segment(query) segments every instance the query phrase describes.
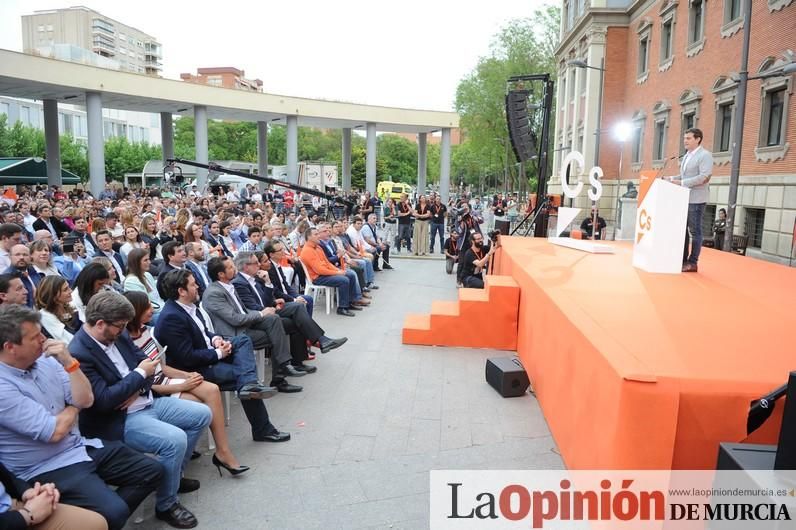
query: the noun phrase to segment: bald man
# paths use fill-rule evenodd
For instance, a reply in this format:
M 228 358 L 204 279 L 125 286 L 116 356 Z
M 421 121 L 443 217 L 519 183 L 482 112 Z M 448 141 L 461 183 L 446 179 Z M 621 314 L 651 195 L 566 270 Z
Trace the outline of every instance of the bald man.
M 10 258 L 11 264 L 5 273 L 19 278 L 27 291 L 26 296 L 26 305 L 32 308 L 35 297 L 35 285 L 32 277 L 29 273 L 30 261 L 30 253 L 26 245 L 18 244 L 12 247 L 10 253 Z

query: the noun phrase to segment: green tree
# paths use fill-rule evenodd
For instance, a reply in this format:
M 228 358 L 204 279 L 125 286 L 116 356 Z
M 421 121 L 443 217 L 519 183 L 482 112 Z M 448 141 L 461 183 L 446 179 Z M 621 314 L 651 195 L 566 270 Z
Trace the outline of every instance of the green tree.
M 453 157 L 453 173 L 469 184 L 478 184 L 484 175 L 498 176 L 503 174 L 505 164 L 511 172 L 516 172 L 515 159 L 511 151 L 506 161 L 505 146 L 509 141 L 504 108 L 504 100 L 507 78 L 517 75 L 549 73 L 553 75 L 555 68 L 554 50 L 557 44 L 560 15 L 560 8 L 549 6 L 535 11 L 531 17 L 512 20 L 498 32 L 492 43 L 489 56 L 480 58 L 475 68 L 458 84 L 454 106 L 461 117 L 460 126 L 466 133 L 464 143 L 456 150 L 462 153 Z M 542 94 L 537 93 L 533 96 L 538 100 Z M 529 174 L 533 173 L 533 168 L 526 168 Z
M 77 142 L 69 135 L 64 135 L 59 137 L 61 164 L 63 168 L 75 174 L 80 178 L 82 183 L 88 182 L 89 176 L 86 148 L 83 144 Z
M 161 148 L 157 146 L 152 146 L 145 143 L 132 143 L 123 137 L 115 137 L 107 140 L 104 145 L 105 167 L 106 180 L 113 180 L 122 181 L 126 173 L 140 173 L 143 169 L 147 161 L 162 158 L 162 153 Z
M 382 172 L 377 170 L 378 177 L 390 177 L 395 182 L 417 183 L 417 166 L 418 160 L 416 144 L 404 137 L 392 134 L 382 134 L 377 137 L 377 169 L 380 161 L 383 168 Z

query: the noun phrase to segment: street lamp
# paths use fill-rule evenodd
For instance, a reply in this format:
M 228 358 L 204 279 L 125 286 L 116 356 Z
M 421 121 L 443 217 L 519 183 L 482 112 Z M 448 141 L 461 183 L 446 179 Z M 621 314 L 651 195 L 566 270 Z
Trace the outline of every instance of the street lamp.
M 590 66 L 583 60 L 571 60 L 567 62 L 567 65 L 579 68 L 596 70 L 600 72 L 600 80 L 599 85 L 597 117 L 595 136 L 594 166 L 599 166 L 599 156 L 601 129 L 601 118 L 604 82 L 604 77 L 605 69 L 604 58 L 602 58 L 600 67 Z
M 622 175 L 623 161 L 623 156 L 625 147 L 625 143 L 630 137 L 632 133 L 632 125 L 627 122 L 618 122 L 613 128 L 613 136 L 620 144 L 620 151 L 619 170 L 617 180 L 617 198 L 615 212 L 615 217 L 614 221 L 616 230 L 619 224 L 620 194 L 619 196 Z
M 595 137 L 594 166 L 599 166 L 599 156 L 601 129 L 601 119 L 603 92 L 604 86 L 605 61 L 602 57 L 600 67 L 589 66 L 584 60 L 570 60 L 567 64 L 574 67 L 585 69 L 592 69 L 600 72 L 600 85 L 598 99 L 597 117 Z M 592 234 L 592 240 L 595 240 L 597 231 L 596 228 L 597 221 L 596 200 L 592 204 L 594 211 L 593 215 Z
M 752 2 L 748 1 L 744 3 L 744 29 L 740 70 L 738 76 L 737 104 L 735 109 L 730 181 L 728 197 L 728 209 L 724 244 L 722 250 L 729 252 L 733 251 L 732 246 L 738 185 L 740 169 L 747 89 L 748 79 L 762 79 L 772 77 L 789 75 L 796 72 L 796 64 L 792 62 L 774 71 L 750 77 L 747 69 L 748 65 L 751 31 Z

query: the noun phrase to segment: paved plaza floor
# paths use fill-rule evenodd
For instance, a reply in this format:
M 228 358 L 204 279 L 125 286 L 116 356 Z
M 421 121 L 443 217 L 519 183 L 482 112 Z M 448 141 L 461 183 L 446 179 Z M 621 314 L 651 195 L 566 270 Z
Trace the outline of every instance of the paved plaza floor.
M 201 528 L 230 529 L 353 529 L 357 528 L 420 529 L 429 527 L 429 469 L 558 469 L 564 466 L 534 396 L 504 399 L 484 381 L 485 358 L 510 352 L 401 345 L 401 328 L 406 312 L 429 312 L 432 300 L 457 299 L 454 277 L 446 275 L 442 259 L 393 259 L 395 270 L 377 273 L 378 290 L 373 292 L 373 304 L 353 318 L 325 314 L 322 302 L 316 305 L 316 319 L 331 337 L 348 336 L 348 344 L 328 354 L 316 356 L 317 373 L 291 380 L 304 386 L 303 393 L 278 395 L 265 402 L 277 428 L 291 433 L 292 440 L 283 444 L 253 443 L 239 402 L 232 402 L 232 419 L 228 430 L 237 459 L 253 468 L 239 477 L 219 476 L 211 463 L 206 438 L 198 443 L 203 456 L 189 465 L 186 476 L 201 479 L 201 490 L 180 496 L 182 503 L 197 515 Z M 151 496 L 128 522 L 127 529 L 170 529 L 155 518 Z

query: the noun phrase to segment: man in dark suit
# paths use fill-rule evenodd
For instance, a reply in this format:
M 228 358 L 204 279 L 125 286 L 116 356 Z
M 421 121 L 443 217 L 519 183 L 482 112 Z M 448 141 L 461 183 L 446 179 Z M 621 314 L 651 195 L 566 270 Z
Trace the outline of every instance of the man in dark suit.
M 258 311 L 246 309 L 231 282 L 237 274 L 233 261 L 225 256 L 211 259 L 208 263 L 208 274 L 212 282 L 206 290 L 202 298 L 202 307 L 212 318 L 212 324 L 216 332 L 227 338 L 246 334 L 251 339 L 256 349 L 270 347 L 272 375 L 270 386 L 274 386 L 281 392 L 289 393 L 300 392 L 303 387 L 289 383 L 286 376 L 299 377 L 305 376 L 306 372 L 300 371 L 290 364 L 291 359 L 289 338 L 285 332 L 281 321 L 274 308 L 270 307 Z
M 200 299 L 209 282 L 205 268 L 205 262 L 204 250 L 201 244 L 197 242 L 190 242 L 185 244 L 185 250 L 187 258 L 185 262 L 185 268 L 192 272 L 196 280 L 199 290 L 199 295 Z
M 133 307 L 125 297 L 112 291 L 104 291 L 93 296 L 86 309 L 86 322 L 70 343 L 69 350 L 80 363 L 82 369 L 91 384 L 94 396 L 94 404 L 80 413 L 80 427 L 85 434 L 111 440 L 121 440 L 137 451 L 155 454 L 163 466 L 165 473 L 156 494 L 156 517 L 177 528 L 193 528 L 199 523 L 194 515 L 180 504 L 176 493 L 193 491 L 199 488 L 199 481 L 181 478 L 184 467 L 189 460 L 199 436 L 211 421 L 211 411 L 205 404 L 179 399 L 154 399 L 151 388 L 156 367 L 160 364 L 160 358 L 150 359 L 133 343 L 125 330 L 128 321 L 136 316 Z M 163 367 L 164 373 L 169 376 L 168 367 Z
M 105 230 L 102 230 L 96 233 L 96 240 L 98 248 L 94 257 L 100 256 L 107 257 L 111 262 L 116 271 L 117 280 L 120 284 L 124 284 L 125 268 L 125 264 L 121 254 L 113 250 L 113 238 L 109 231 Z
M 348 338 L 334 339 L 326 337 L 322 328 L 308 315 L 305 305 L 297 302 L 287 302 L 281 298 L 276 298 L 272 288 L 266 285 L 263 277 L 268 278 L 267 272 L 260 270 L 260 263 L 255 254 L 251 252 L 239 252 L 234 261 L 237 270 L 239 271 L 232 281 L 235 290 L 246 309 L 260 311 L 267 307 L 273 307 L 280 318 L 285 332 L 289 335 L 292 360 L 291 364 L 298 370 L 310 373 L 317 371 L 315 367 L 304 365 L 303 361 L 307 359 L 307 343 L 319 346 L 323 354 L 344 344 Z
M 269 419 L 268 413 L 262 399 L 276 394 L 277 389 L 260 384 L 257 379 L 256 363 L 251 339 L 244 335 L 233 337 L 228 341 L 210 330 L 210 318 L 194 304 L 198 299 L 198 290 L 194 276 L 186 270 L 168 272 L 163 283 L 167 301 L 159 316 L 155 331 L 156 339 L 168 348 L 169 364 L 176 368 L 191 371 L 198 371 L 204 377 L 222 387 L 234 386 L 237 390 L 242 406 L 251 426 L 253 439 L 257 441 L 282 442 L 290 439 L 290 434 L 279 432 Z
M 20 279 L 27 291 L 25 305 L 32 308 L 34 304 L 36 286 L 40 280 L 40 276 L 30 265 L 30 253 L 27 246 L 20 244 L 12 247 L 10 254 L 11 264 L 9 268 L 2 272 L 5 274 L 10 274 Z
M 231 258 L 235 255 L 228 249 L 221 235 L 220 222 L 211 220 L 205 228 L 205 234 L 208 242 L 211 247 L 219 247 L 224 255 Z
M 83 243 L 86 249 L 87 255 L 94 256 L 98 249 L 98 245 L 93 239 L 88 231 L 88 221 L 84 218 L 74 218 L 74 230 L 69 233 L 67 237 L 70 237 L 78 239 Z
M 286 256 L 284 244 L 278 240 L 272 239 L 265 247 L 266 258 L 271 267 L 267 271 L 273 287 L 276 298 L 282 298 L 287 302 L 296 302 L 306 304 L 307 313 L 311 316 L 313 316 L 314 300 L 312 296 L 299 293 L 296 288 L 289 284 L 283 272 L 277 263 Z M 297 267 L 301 268 L 301 264 L 297 264 Z M 263 264 L 263 260 L 261 259 L 261 268 Z
M 54 241 L 60 239 L 64 232 L 59 232 L 56 226 L 55 220 L 52 216 L 52 208 L 48 205 L 43 205 L 38 209 L 39 216 L 37 220 L 33 222 L 33 226 L 34 232 L 38 230 L 48 230 L 52 235 Z M 65 232 L 69 232 L 68 228 Z
M 171 271 L 185 268 L 185 264 L 187 260 L 187 255 L 183 243 L 173 240 L 165 243 L 162 247 L 161 254 L 162 252 L 163 263 L 160 269 L 156 283 L 156 287 L 161 298 L 165 300 L 165 296 L 162 287 L 162 281 L 166 274 Z M 200 282 L 197 277 L 197 282 Z

